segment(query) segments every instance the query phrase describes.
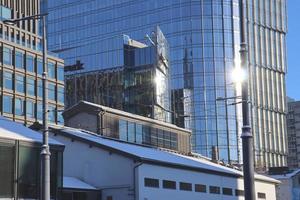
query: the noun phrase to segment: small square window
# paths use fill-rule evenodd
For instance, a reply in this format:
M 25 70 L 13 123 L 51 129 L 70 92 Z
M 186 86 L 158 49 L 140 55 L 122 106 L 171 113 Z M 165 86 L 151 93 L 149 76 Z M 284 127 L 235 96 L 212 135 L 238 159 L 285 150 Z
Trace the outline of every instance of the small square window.
M 159 180 L 158 179 L 146 178 L 145 177 L 144 182 L 145 187 L 148 187 L 159 188 Z

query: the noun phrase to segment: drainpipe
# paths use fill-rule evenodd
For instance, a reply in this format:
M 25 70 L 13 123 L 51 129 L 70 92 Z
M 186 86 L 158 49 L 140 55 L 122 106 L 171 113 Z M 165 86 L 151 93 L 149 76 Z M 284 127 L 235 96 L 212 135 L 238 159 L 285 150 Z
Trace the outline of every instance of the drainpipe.
M 134 199 L 137 200 L 138 200 L 137 196 L 136 187 L 136 169 L 143 164 L 145 164 L 143 162 L 139 162 L 138 164 L 134 166 L 133 171 L 133 182 L 134 186 L 133 184 L 134 190 Z

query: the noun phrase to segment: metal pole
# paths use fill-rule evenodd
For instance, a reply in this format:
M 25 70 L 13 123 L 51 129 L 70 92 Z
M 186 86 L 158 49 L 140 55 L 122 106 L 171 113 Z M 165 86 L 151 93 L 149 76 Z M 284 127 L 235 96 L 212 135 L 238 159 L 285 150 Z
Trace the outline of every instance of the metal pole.
M 255 200 L 254 172 L 253 151 L 253 138 L 251 130 L 249 115 L 249 96 L 248 91 L 249 77 L 250 77 L 248 74 L 248 79 L 242 82 L 242 103 L 243 123 L 241 139 L 242 137 L 243 160 L 244 186 L 245 200 Z M 245 10 L 244 6 L 245 4 L 244 0 L 239 0 L 240 22 L 240 42 L 241 42 L 240 46 L 241 66 L 242 70 L 248 71 L 248 53 L 246 39 L 246 27 Z
M 48 95 L 47 86 L 48 88 L 47 79 L 47 59 L 46 28 L 46 16 L 42 16 L 43 30 L 43 77 L 42 75 L 43 81 L 43 124 L 44 128 L 43 133 L 43 143 L 41 151 L 41 159 L 42 163 L 41 178 L 41 200 L 50 200 L 50 151 L 48 141 L 48 104 L 47 106 Z

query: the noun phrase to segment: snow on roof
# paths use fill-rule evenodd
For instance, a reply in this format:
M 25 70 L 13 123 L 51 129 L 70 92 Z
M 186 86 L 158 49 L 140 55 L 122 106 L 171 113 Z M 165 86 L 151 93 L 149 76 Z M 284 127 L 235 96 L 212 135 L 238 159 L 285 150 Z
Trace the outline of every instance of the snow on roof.
M 243 174 L 241 171 L 220 165 L 212 162 L 206 159 L 198 158 L 184 155 L 172 152 L 164 151 L 160 149 L 156 148 L 147 147 L 130 143 L 124 142 L 118 140 L 106 138 L 89 132 L 78 129 L 66 127 L 59 129 L 59 130 L 72 136 L 80 138 L 84 140 L 96 143 L 116 150 L 121 152 L 126 153 L 139 158 L 145 161 L 150 161 L 168 164 L 168 165 L 179 166 L 197 169 L 201 170 L 205 170 L 228 174 L 229 175 L 241 177 Z M 257 179 L 270 182 L 279 183 L 279 181 L 259 174 L 255 175 Z
M 270 177 L 277 179 L 287 179 L 291 178 L 299 173 L 300 173 L 300 169 L 296 169 L 298 170 L 295 170 L 290 173 L 275 175 L 270 175 Z
M 0 138 L 3 138 L 17 140 L 33 142 L 37 142 L 42 143 L 42 137 L 41 133 L 34 131 L 29 128 L 28 128 L 21 124 L 16 122 L 14 122 L 2 116 L 0 116 Z M 49 139 L 49 143 L 51 144 L 60 145 L 64 145 L 53 139 Z
M 96 190 L 98 189 L 94 187 L 74 177 L 70 177 L 64 176 L 63 179 L 63 188 L 68 189 L 72 189 L 89 190 Z

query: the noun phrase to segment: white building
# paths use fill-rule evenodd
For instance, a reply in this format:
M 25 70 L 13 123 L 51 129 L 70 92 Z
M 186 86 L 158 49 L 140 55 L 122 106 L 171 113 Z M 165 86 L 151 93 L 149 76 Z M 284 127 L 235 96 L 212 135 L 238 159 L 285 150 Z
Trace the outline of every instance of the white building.
M 300 198 L 300 169 L 297 169 L 290 173 L 278 175 L 274 175 L 270 176 L 276 179 L 281 181 L 282 182 L 278 185 L 277 190 L 277 200 L 299 200 Z
M 102 200 L 170 200 L 196 200 L 203 199 L 207 200 L 211 199 L 216 200 L 243 200 L 243 181 L 242 172 L 237 170 L 216 164 L 204 158 L 198 158 L 181 155 L 173 152 L 169 152 L 156 148 L 133 144 L 101 136 L 82 130 L 65 127 L 57 127 L 51 129 L 51 137 L 65 145 L 63 169 L 64 176 L 73 177 L 84 182 L 101 191 Z M 257 200 L 276 200 L 276 194 L 275 187 L 280 181 L 261 175 L 256 175 L 255 187 Z

